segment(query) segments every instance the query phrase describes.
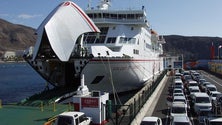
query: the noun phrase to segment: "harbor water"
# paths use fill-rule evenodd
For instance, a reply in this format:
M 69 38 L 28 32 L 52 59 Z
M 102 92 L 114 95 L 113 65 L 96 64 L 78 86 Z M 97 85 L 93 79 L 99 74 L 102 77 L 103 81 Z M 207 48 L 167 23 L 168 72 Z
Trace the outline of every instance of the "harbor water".
M 0 63 L 0 99 L 2 100 L 3 104 L 10 103 L 12 103 L 20 101 L 32 95 L 40 92 L 44 90 L 45 89 L 46 81 L 39 76 L 37 72 L 32 69 L 27 63 Z

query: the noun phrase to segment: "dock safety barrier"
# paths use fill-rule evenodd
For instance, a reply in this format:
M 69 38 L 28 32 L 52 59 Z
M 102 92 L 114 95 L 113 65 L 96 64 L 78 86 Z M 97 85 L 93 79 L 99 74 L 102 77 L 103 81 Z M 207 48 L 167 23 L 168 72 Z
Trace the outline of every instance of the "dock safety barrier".
M 109 125 L 130 125 L 132 121 L 133 121 L 144 105 L 151 96 L 157 87 L 164 77 L 166 75 L 167 71 L 163 71 L 158 77 L 154 79 L 149 83 L 148 83 L 146 87 L 143 88 L 143 90 L 139 91 L 135 96 L 130 99 L 129 103 L 123 104 L 110 104 L 108 103 L 104 106 L 107 106 L 106 110 L 107 110 L 107 118 L 110 120 Z M 109 112 L 108 110 L 109 108 L 110 110 Z
M 0 110 L 2 107 L 2 100 L 0 98 Z

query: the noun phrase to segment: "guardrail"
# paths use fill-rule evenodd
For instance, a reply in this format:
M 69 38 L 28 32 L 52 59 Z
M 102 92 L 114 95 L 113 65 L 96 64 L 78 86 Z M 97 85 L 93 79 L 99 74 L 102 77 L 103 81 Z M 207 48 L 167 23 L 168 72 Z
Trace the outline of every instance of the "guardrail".
M 147 85 L 143 90 L 139 92 L 131 99 L 133 101 L 130 101 L 127 103 L 123 105 L 103 105 L 108 107 L 105 109 L 110 109 L 110 106 L 112 111 L 107 111 L 107 118 L 108 118 L 110 122 L 106 125 L 130 125 L 131 123 L 135 118 L 140 111 L 141 109 L 147 101 L 151 96 L 163 78 L 166 74 L 167 71 L 162 72 L 158 77 L 159 78 L 157 78 Z

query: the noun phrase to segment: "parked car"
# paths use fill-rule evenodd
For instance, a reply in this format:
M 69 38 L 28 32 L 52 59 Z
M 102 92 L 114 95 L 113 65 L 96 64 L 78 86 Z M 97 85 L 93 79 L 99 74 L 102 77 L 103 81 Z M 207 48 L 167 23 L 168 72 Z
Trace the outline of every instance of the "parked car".
M 209 85 L 213 83 L 206 81 L 208 82 L 202 82 L 204 83 L 199 86 L 199 87 L 202 92 L 206 92 L 206 85 Z
M 178 72 L 176 72 L 174 76 L 174 78 L 180 78 L 181 80 L 182 74 Z
M 188 89 L 188 93 L 189 95 L 195 93 L 200 92 L 200 90 L 198 86 L 190 86 Z
M 175 80 L 174 83 L 174 88 L 177 88 L 184 89 L 183 83 L 182 80 Z
M 153 116 L 149 116 L 151 117 L 144 117 L 142 120 L 140 125 L 162 125 L 162 121 L 161 118 Z
M 198 88 L 198 84 L 197 81 L 191 80 L 188 82 L 188 88 L 191 86 L 197 86 Z
M 184 95 L 184 91 L 182 89 L 176 88 L 174 89 L 173 90 L 173 94 L 178 93 L 183 93 Z
M 198 81 L 198 83 L 199 87 L 202 83 L 203 85 L 203 82 L 206 82 L 206 79 L 202 78 L 201 77 Z
M 200 74 L 201 73 L 195 72 L 191 74 L 193 79 L 197 81 L 199 81 L 197 80 L 201 77 Z
M 209 117 L 209 114 L 212 113 L 208 110 L 199 110 L 197 114 L 198 123 L 201 124 L 205 123 L 204 122 L 204 119 Z
M 204 125 L 222 125 L 222 117 L 210 117 L 205 119 L 204 120 Z
M 212 103 L 211 102 L 208 94 L 201 92 L 197 93 L 194 93 L 190 95 L 191 101 L 191 108 L 193 109 L 195 113 L 198 113 L 200 110 L 211 111 L 212 107 Z
M 222 104 L 222 94 L 218 94 L 216 97 L 215 104 Z
M 55 125 L 90 125 L 92 121 L 92 118 L 90 117 L 86 117 L 84 113 L 82 112 L 65 112 L 60 114 L 59 114 L 55 122 Z
M 190 121 L 189 117 L 185 116 L 176 116 L 174 117 L 173 117 L 171 121 L 171 125 L 192 125 L 191 121 Z
M 211 92 L 216 92 L 217 91 L 217 87 L 215 85 L 211 84 L 207 85 L 206 84 L 206 89 L 205 89 L 207 94 L 209 95 Z
M 187 114 L 187 110 L 186 106 L 184 102 L 173 102 L 171 107 L 170 116 L 172 118 L 175 116 L 189 116 Z
M 189 109 L 189 105 L 185 96 L 174 96 L 173 101 L 174 102 L 181 102 L 185 103 L 185 107 L 188 109 Z
M 217 95 L 221 95 L 222 93 L 217 91 L 214 91 L 209 94 L 209 95 L 211 102 L 214 102 L 216 99 Z

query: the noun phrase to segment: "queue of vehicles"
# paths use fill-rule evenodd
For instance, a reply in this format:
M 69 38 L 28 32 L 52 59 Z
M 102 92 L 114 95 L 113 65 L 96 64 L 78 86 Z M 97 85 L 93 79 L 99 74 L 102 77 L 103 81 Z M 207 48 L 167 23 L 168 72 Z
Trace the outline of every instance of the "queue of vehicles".
M 189 118 L 188 113 L 189 112 L 196 117 L 197 117 L 198 124 L 211 125 L 215 125 L 222 124 L 222 116 L 220 116 L 222 113 L 222 93 L 217 90 L 217 87 L 210 82 L 205 79 L 204 78 L 199 72 L 195 71 L 191 70 L 193 71 L 185 71 L 181 73 L 176 71 L 173 78 L 172 89 L 170 92 L 170 97 L 167 99 L 172 103 L 168 103 L 168 106 L 170 106 L 170 115 L 171 123 L 172 125 L 176 125 L 175 123 L 175 119 L 180 119 L 180 123 L 176 122 L 179 124 L 184 124 L 189 125 L 193 124 Z M 175 115 L 175 109 L 177 109 L 177 113 Z M 219 114 L 218 110 L 220 110 Z M 183 86 L 180 85 L 182 84 Z M 185 99 L 186 101 L 183 100 Z
M 167 104 L 169 108 L 170 125 L 197 125 L 195 124 L 202 125 L 222 125 L 222 93 L 218 91 L 217 87 L 213 84 L 205 79 L 203 75 L 196 71 L 186 71 L 182 72 L 176 71 L 174 74 L 172 81 L 172 85 L 169 90 L 170 94 L 168 98 L 167 99 Z M 152 117 L 145 117 L 142 121 L 141 125 L 144 125 L 148 123 L 150 124 L 151 122 L 156 125 L 161 125 L 163 124 L 161 120 L 161 118 L 150 116 Z

